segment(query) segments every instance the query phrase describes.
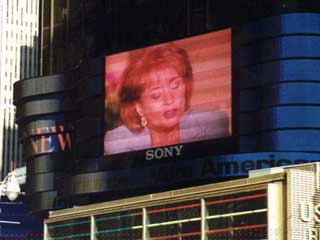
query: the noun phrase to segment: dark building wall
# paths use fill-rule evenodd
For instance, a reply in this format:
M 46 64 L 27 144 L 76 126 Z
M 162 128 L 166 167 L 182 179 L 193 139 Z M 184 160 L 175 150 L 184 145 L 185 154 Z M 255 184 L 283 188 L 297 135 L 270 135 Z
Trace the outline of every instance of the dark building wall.
M 79 0 L 43 0 L 41 3 L 42 12 L 41 21 L 41 59 L 40 74 L 44 75 L 61 72 L 69 69 L 77 65 L 82 61 L 90 57 L 97 55 L 97 39 L 100 34 L 98 28 L 98 23 L 103 15 L 104 8 L 103 1 L 99 0 L 95 1 Z
M 21 131 L 20 138 L 24 145 L 24 157 L 28 162 L 28 192 L 33 200 L 33 211 L 49 210 L 62 207 L 64 202 L 58 202 L 61 196 L 75 193 L 75 200 L 80 194 L 113 191 L 122 184 L 122 189 L 128 186 L 125 181 L 118 184 L 118 172 L 104 172 L 83 174 L 87 171 L 99 171 L 99 162 L 102 158 L 101 139 L 95 138 L 103 135 L 102 114 L 104 92 L 103 81 L 104 63 L 95 56 L 113 53 L 171 40 L 230 26 L 236 23 L 242 27 L 238 28 L 239 45 L 235 50 L 240 54 L 235 61 L 239 73 L 232 81 L 238 81 L 240 89 L 234 94 L 240 94 L 238 109 L 240 113 L 238 125 L 240 144 L 239 155 L 223 156 L 219 162 L 236 161 L 243 157 L 240 153 L 266 151 L 312 151 L 305 145 L 285 145 L 288 141 L 282 137 L 281 122 L 273 121 L 274 116 L 278 114 L 277 105 L 290 103 L 281 92 L 283 83 L 261 85 L 258 79 L 269 79 L 268 75 L 277 69 L 279 74 L 271 77 L 275 80 L 294 74 L 296 78 L 300 74 L 294 72 L 294 67 L 286 68 L 286 62 L 281 59 L 289 57 L 279 55 L 288 53 L 293 49 L 289 43 L 294 37 L 286 42 L 281 41 L 283 35 L 291 34 L 283 31 L 282 21 L 289 17 L 267 19 L 260 22 L 247 25 L 240 24 L 262 16 L 294 11 L 302 7 L 302 12 L 309 8 L 302 6 L 300 1 L 291 1 L 286 3 L 270 5 L 267 0 L 258 5 L 245 1 L 196 1 L 142 1 L 43 1 L 44 16 L 54 14 L 56 22 L 51 18 L 43 21 L 42 68 L 42 75 L 59 72 L 58 74 L 25 80 L 15 84 L 15 103 L 17 107 L 17 118 Z M 293 90 L 301 87 L 308 90 L 310 85 L 308 76 L 301 76 L 303 81 L 296 83 L 290 83 L 286 86 L 293 89 L 289 97 L 294 97 Z M 141 178 L 143 172 L 129 170 L 123 174 L 125 179 L 131 181 L 136 180 L 146 184 Z M 258 37 L 254 30 L 268 29 L 268 25 L 272 30 L 274 26 L 280 32 Z M 64 142 L 69 132 L 72 146 L 68 151 L 61 151 L 61 146 L 68 146 L 65 142 L 61 145 L 61 136 Z M 304 121 L 299 125 L 297 120 L 292 126 L 296 128 L 317 127 Z M 294 58 L 310 58 L 320 56 L 314 51 L 315 56 L 303 55 L 308 53 L 309 49 L 304 49 L 302 55 L 293 55 Z M 299 105 L 309 103 L 306 98 L 292 103 L 298 106 L 295 116 L 302 109 Z M 178 171 L 172 170 L 171 174 L 160 183 L 170 182 Z M 262 115 L 266 109 L 264 103 L 272 106 L 266 116 Z M 318 35 L 318 29 L 312 29 L 307 34 Z M 277 65 L 268 71 L 269 62 Z M 197 159 L 197 167 L 206 160 Z M 305 43 L 309 36 L 304 36 L 301 43 Z M 266 58 L 269 54 L 275 54 L 271 60 Z M 306 64 L 306 69 L 315 67 L 311 64 Z M 252 155 L 253 161 L 260 156 L 256 154 Z M 253 78 L 252 86 L 245 85 Z M 159 9 L 167 10 L 164 17 L 162 13 Z M 163 169 L 176 169 L 170 165 Z M 272 130 L 274 136 L 266 137 Z M 306 32 L 290 32 L 298 35 Z M 164 175 L 156 169 L 160 178 Z M 104 195 L 110 199 L 116 195 Z M 211 162 L 220 163 L 213 157 Z M 280 52 L 285 47 L 289 52 Z M 285 108 L 281 109 L 281 114 L 285 114 Z M 270 38 L 275 42 L 268 45 Z M 270 7 L 263 10 L 263 4 Z M 139 176 L 133 180 L 129 176 Z M 191 179 L 198 176 L 190 174 Z M 98 197 L 91 201 L 99 201 Z M 157 179 L 150 176 L 156 183 Z
M 72 161 L 71 145 L 72 137 L 72 123 L 77 116 L 75 106 L 72 100 L 73 95 L 73 79 L 69 77 L 72 73 L 67 74 L 60 74 L 43 77 L 26 79 L 19 82 L 15 85 L 14 94 L 14 101 L 17 107 L 16 120 L 20 128 L 19 134 L 19 138 L 23 145 L 23 158 L 27 163 L 27 168 L 26 191 L 31 203 L 33 212 L 37 209 L 51 209 L 58 195 L 57 188 L 62 186 L 60 183 L 71 167 Z
M 104 54 L 114 53 L 189 36 L 202 33 L 229 26 L 248 22 L 263 17 L 284 13 L 299 11 L 315 11 L 320 9 L 320 3 L 316 0 L 262 0 L 258 1 L 246 0 L 177 0 L 173 1 L 167 0 L 97 0 L 93 1 L 87 0 L 41 0 L 41 33 L 40 76 L 64 71 L 76 66 L 86 59 Z
M 27 205 L 20 202 L 7 202 L 3 201 L 0 203 L 1 215 L 1 221 L 0 238 L 1 240 L 8 239 L 29 239 L 38 240 L 43 239 L 43 224 L 42 219 L 36 217 L 31 215 L 29 207 Z
M 291 13 L 261 20 L 244 26 L 240 29 L 240 64 L 239 68 L 240 98 L 240 134 L 241 152 L 285 151 L 319 152 L 318 144 L 320 137 L 319 126 L 319 106 L 320 100 L 318 92 L 320 87 L 319 83 L 320 29 L 320 14 L 304 13 Z

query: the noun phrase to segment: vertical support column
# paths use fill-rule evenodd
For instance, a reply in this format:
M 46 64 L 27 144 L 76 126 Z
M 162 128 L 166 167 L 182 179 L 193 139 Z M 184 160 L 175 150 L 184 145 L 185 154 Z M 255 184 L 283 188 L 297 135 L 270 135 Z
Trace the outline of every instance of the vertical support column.
M 44 234 L 43 239 L 45 240 L 49 240 L 50 239 L 48 233 L 48 227 L 46 223 L 44 223 Z
M 268 218 L 267 216 L 268 222 L 268 240 L 284 240 L 284 210 L 285 212 L 284 205 L 284 201 L 283 196 L 284 198 L 283 186 L 282 182 L 274 182 L 276 183 L 272 183 L 268 184 L 268 200 L 267 198 L 268 206 Z
M 41 11 L 39 11 L 39 14 L 41 14 L 40 19 L 41 19 L 41 23 L 40 27 L 38 24 L 38 26 L 40 33 L 41 41 L 37 41 L 40 42 L 39 50 L 40 54 L 40 60 L 39 67 L 40 67 L 39 71 L 39 75 L 42 76 L 43 74 L 43 62 L 44 64 L 43 58 L 44 58 L 43 54 L 43 50 L 44 42 L 43 44 L 44 34 L 44 1 L 46 0 L 42 0 L 41 3 Z
M 50 63 L 50 68 L 49 72 L 52 73 L 53 71 L 53 52 L 54 36 L 54 32 L 55 28 L 54 23 L 55 19 L 54 18 L 55 7 L 54 0 L 51 0 L 50 13 L 50 59 L 49 57 L 50 61 L 49 65 Z
M 208 213 L 206 203 L 204 199 L 202 197 L 201 202 L 201 240 L 205 240 L 209 239 L 207 237 L 208 226 L 207 219 L 206 219 L 208 215 Z
M 16 160 L 17 166 L 15 167 L 19 167 L 23 166 L 22 158 L 20 158 L 19 153 L 19 147 L 20 143 L 19 142 L 18 129 L 18 125 L 16 124 L 14 124 L 14 130 L 15 128 L 14 134 L 15 132 L 15 137 L 14 154 L 14 158 L 12 159 Z M 15 113 L 15 110 L 14 111 Z
M 143 210 L 143 216 L 142 214 L 143 220 L 142 218 L 143 224 L 143 234 L 142 239 L 145 240 L 149 239 L 150 235 L 149 237 L 149 232 L 148 228 L 149 220 L 147 210 L 146 208 L 141 209 Z
M 36 32 L 36 36 L 34 44 L 35 48 L 35 64 L 34 69 L 35 73 L 35 77 L 38 77 L 39 75 L 39 51 L 41 52 L 39 48 L 39 42 L 43 42 L 38 39 L 40 39 L 40 35 L 42 32 L 41 28 L 40 30 L 40 25 L 41 27 L 43 26 L 41 22 L 41 24 L 37 23 L 35 30 Z M 39 21 L 43 21 L 42 16 L 40 16 L 40 1 L 36 1 L 35 5 L 36 5 L 35 11 L 36 13 L 36 23 L 37 21 L 37 20 L 42 19 Z M 41 39 L 43 39 L 42 37 Z
M 316 164 L 316 190 L 319 191 L 320 189 L 320 164 L 318 161 Z
M 4 169 L 3 175 L 6 176 L 9 171 L 9 151 L 9 145 L 8 147 L 9 141 L 9 133 L 10 135 L 9 128 L 9 113 L 8 104 L 5 104 L 4 108 L 4 121 L 3 119 L 4 124 L 3 139 L 4 137 L 3 152 L 2 156 L 3 158 L 3 171 Z M 8 98 L 6 95 L 5 97 L 8 102 Z
M 96 233 L 95 235 L 96 231 L 96 225 L 95 218 L 92 214 L 92 216 L 90 216 L 90 225 L 91 223 L 90 230 L 90 240 L 96 240 Z

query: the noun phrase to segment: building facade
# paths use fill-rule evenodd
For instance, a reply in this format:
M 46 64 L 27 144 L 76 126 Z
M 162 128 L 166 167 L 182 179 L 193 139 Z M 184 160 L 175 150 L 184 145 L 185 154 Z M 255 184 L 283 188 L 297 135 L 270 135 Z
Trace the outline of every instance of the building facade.
M 40 50 L 40 75 L 46 75 L 63 71 L 68 70 L 76 66 L 82 61 L 96 54 L 96 50 L 98 47 L 96 42 L 98 33 L 97 28 L 97 24 L 103 14 L 104 9 L 102 0 L 95 1 L 77 0 L 40 0 L 41 8 L 41 26 L 40 33 L 41 39 Z
M 0 142 L 0 179 L 4 178 L 10 170 L 10 166 L 17 167 L 24 165 L 21 153 L 21 146 L 18 142 L 18 135 L 17 126 L 15 123 L 15 108 L 13 104 L 13 84 L 18 80 L 37 76 L 38 70 L 38 55 L 39 1 L 35 0 L 28 0 L 24 1 L 1 1 L 0 4 L 0 57 Z
M 178 239 L 191 240 L 233 240 L 247 239 L 290 240 L 319 239 L 319 163 L 307 164 L 253 171 L 249 173 L 249 178 L 171 191 L 85 206 L 82 207 L 51 212 L 49 218 L 45 220 L 45 231 L 44 239 L 70 238 L 75 239 L 115 239 L 120 240 L 137 239 L 160 240 Z
M 246 22 L 266 16 L 275 15 L 280 13 L 293 12 L 297 10 L 308 11 L 320 8 L 317 0 L 304 1 L 300 0 L 285 0 L 281 1 L 273 0 L 262 0 L 258 2 L 245 0 L 213 0 L 178 0 L 174 1 L 166 0 L 161 1 L 149 0 L 40 0 L 41 8 L 41 29 L 39 30 L 41 38 L 40 57 L 40 76 L 65 71 L 76 66 L 85 60 L 106 53 L 113 53 L 146 46 L 219 29 L 232 25 Z
M 224 178 L 238 178 L 247 176 L 248 170 L 278 166 L 319 161 L 320 157 L 318 143 L 320 138 L 319 125 L 319 64 L 319 3 L 298 1 L 262 1 L 255 5 L 250 1 L 202 1 L 182 0 L 170 5 L 168 1 L 117 1 L 94 1 L 73 1 L 42 1 L 41 58 L 42 76 L 15 83 L 15 101 L 17 108 L 17 117 L 24 146 L 24 156 L 27 160 L 28 192 L 32 199 L 32 207 L 35 212 L 105 201 L 155 191 L 174 189 L 216 181 L 220 181 Z M 136 162 L 130 162 L 131 156 L 113 157 L 113 163 L 103 157 L 103 138 L 105 130 L 103 123 L 105 111 L 105 55 L 165 42 L 221 29 L 226 27 L 232 28 L 232 83 L 236 88 L 232 91 L 235 132 L 228 140 L 230 148 L 226 154 L 209 154 L 197 157 L 185 153 L 183 161 L 163 161 L 144 162 L 144 152 L 139 153 Z M 226 141 L 220 141 L 216 148 L 226 148 Z M 155 14 L 161 8 L 167 15 Z M 245 6 L 245 12 L 233 11 Z M 207 149 L 197 144 L 205 154 Z M 124 167 L 117 164 L 122 162 Z

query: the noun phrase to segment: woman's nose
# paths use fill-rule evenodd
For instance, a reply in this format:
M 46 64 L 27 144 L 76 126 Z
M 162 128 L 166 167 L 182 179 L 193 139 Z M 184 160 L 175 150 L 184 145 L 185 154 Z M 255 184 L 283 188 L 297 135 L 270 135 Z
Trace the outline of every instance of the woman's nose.
M 162 90 L 164 91 L 163 94 L 163 101 L 165 105 L 169 105 L 173 103 L 174 99 L 174 96 L 172 92 L 169 91 L 171 90 L 166 89 Z

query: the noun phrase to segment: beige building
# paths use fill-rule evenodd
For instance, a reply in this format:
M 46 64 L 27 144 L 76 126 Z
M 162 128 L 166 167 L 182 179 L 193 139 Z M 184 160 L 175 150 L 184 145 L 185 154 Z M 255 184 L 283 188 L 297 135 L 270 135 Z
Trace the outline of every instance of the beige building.
M 15 123 L 15 108 L 12 103 L 13 95 L 13 84 L 18 80 L 37 76 L 38 66 L 38 46 L 39 0 L 21 0 L 17 1 L 9 0 L 4 0 L 0 2 L 0 89 L 0 177 L 0 181 L 4 178 L 10 170 L 10 164 L 13 163 L 17 167 L 22 166 L 21 148 L 18 142 L 18 135 L 17 126 Z
M 49 217 L 45 221 L 45 239 L 86 239 L 91 240 L 96 239 L 129 240 L 133 239 L 164 240 L 174 239 L 185 240 L 242 239 L 262 239 L 277 240 L 288 239 L 293 240 L 320 239 L 320 200 L 319 196 L 320 184 L 320 163 L 307 164 L 252 171 L 248 178 L 154 194 L 68 209 L 50 212 Z

